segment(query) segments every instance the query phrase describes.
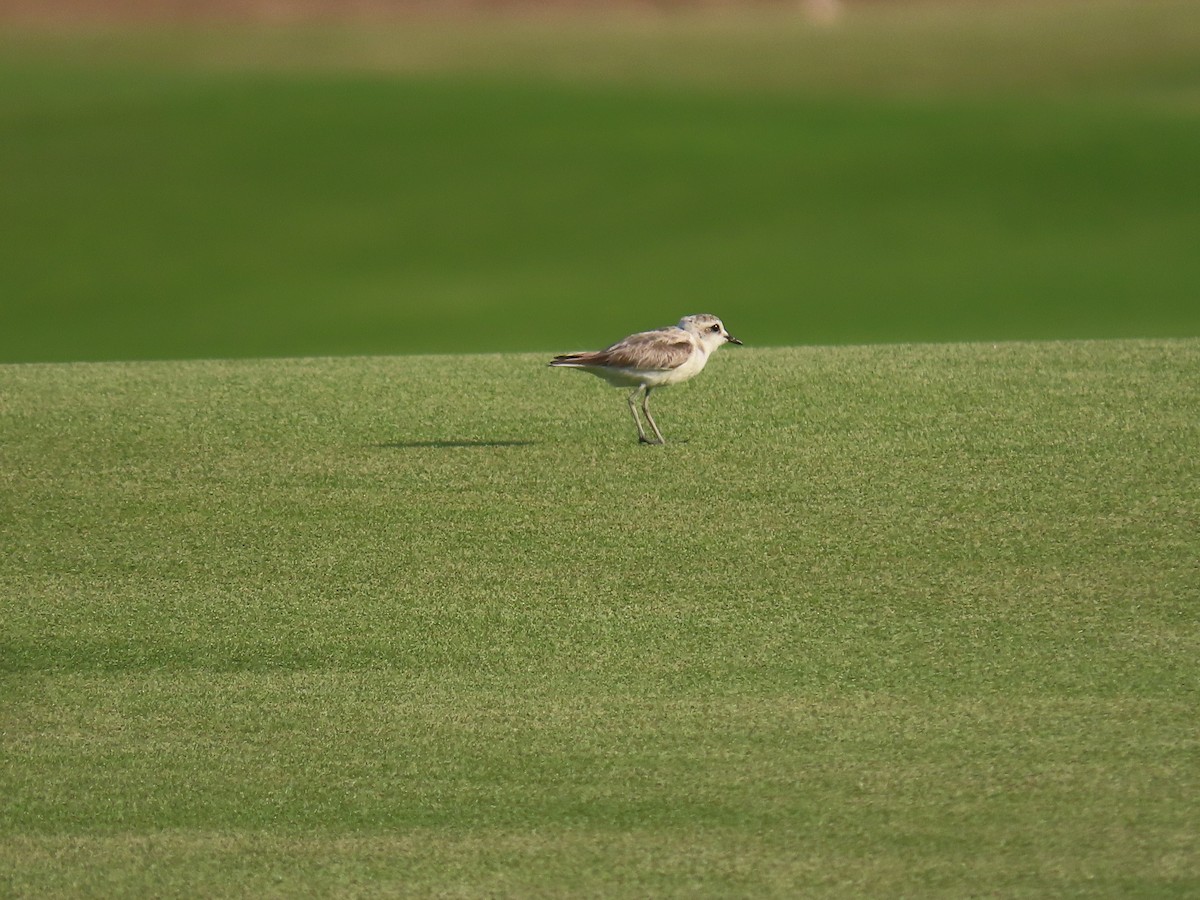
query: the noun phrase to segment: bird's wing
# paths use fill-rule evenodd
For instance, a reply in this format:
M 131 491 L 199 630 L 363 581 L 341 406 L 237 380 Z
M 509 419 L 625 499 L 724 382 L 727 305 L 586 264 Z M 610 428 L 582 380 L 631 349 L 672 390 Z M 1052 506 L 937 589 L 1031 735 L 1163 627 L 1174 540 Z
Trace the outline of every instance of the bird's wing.
M 690 357 L 695 347 L 689 334 L 676 328 L 634 334 L 596 354 L 599 362 L 609 367 L 660 370 L 674 369 L 684 364 Z

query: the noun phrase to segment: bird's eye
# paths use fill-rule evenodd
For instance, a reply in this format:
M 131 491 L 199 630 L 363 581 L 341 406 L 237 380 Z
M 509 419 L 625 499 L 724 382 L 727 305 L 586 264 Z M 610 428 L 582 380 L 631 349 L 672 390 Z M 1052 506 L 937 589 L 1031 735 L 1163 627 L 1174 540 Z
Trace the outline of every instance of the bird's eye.
M 713 332 L 719 332 L 720 330 L 720 326 L 715 324 L 711 326 L 709 330 Z

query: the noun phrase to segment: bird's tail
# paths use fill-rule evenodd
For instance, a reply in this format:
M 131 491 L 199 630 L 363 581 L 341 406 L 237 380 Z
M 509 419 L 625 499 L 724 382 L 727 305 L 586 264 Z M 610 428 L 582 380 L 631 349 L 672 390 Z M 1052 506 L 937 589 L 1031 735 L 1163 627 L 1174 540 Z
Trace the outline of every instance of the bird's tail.
M 572 354 L 565 354 L 559 355 L 553 358 L 548 365 L 562 367 L 582 367 L 595 364 L 595 354 L 591 353 L 576 353 Z

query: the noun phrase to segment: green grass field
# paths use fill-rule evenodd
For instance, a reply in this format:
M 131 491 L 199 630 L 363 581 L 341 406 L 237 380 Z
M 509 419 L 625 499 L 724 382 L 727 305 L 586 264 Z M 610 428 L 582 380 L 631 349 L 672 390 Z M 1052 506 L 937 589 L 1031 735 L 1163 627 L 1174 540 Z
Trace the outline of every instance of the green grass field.
M 1183 340 L 723 350 L 697 381 L 660 393 L 656 409 L 668 446 L 638 447 L 620 393 L 530 355 L 0 366 L 1 683 L 0 893 L 10 896 L 1190 897 L 1200 892 L 1198 693 L 1200 689 L 1200 341 Z
M 0 40 L 0 203 L 6 226 L 0 280 L 0 362 L 571 350 L 710 310 L 755 345 L 1200 336 L 1196 147 L 1200 145 L 1200 6 L 1188 0 L 1098 0 L 1092 2 L 853 5 L 837 28 L 820 30 L 793 13 L 423 20 L 384 24 L 8 30 Z

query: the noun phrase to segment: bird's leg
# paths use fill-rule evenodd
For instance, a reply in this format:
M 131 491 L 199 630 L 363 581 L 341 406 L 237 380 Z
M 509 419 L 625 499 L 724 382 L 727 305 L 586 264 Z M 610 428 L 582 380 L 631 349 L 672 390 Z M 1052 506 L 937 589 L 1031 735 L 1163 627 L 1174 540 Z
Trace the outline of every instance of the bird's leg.
M 647 387 L 643 395 L 642 410 L 647 421 L 653 430 L 657 439 L 658 444 L 665 444 L 665 441 L 648 408 L 648 402 L 651 388 Z
M 644 443 L 648 442 L 642 424 L 638 415 L 635 399 L 639 393 L 644 389 L 642 385 L 638 385 L 631 393 L 628 398 L 628 404 L 638 432 L 639 438 L 639 442 Z

